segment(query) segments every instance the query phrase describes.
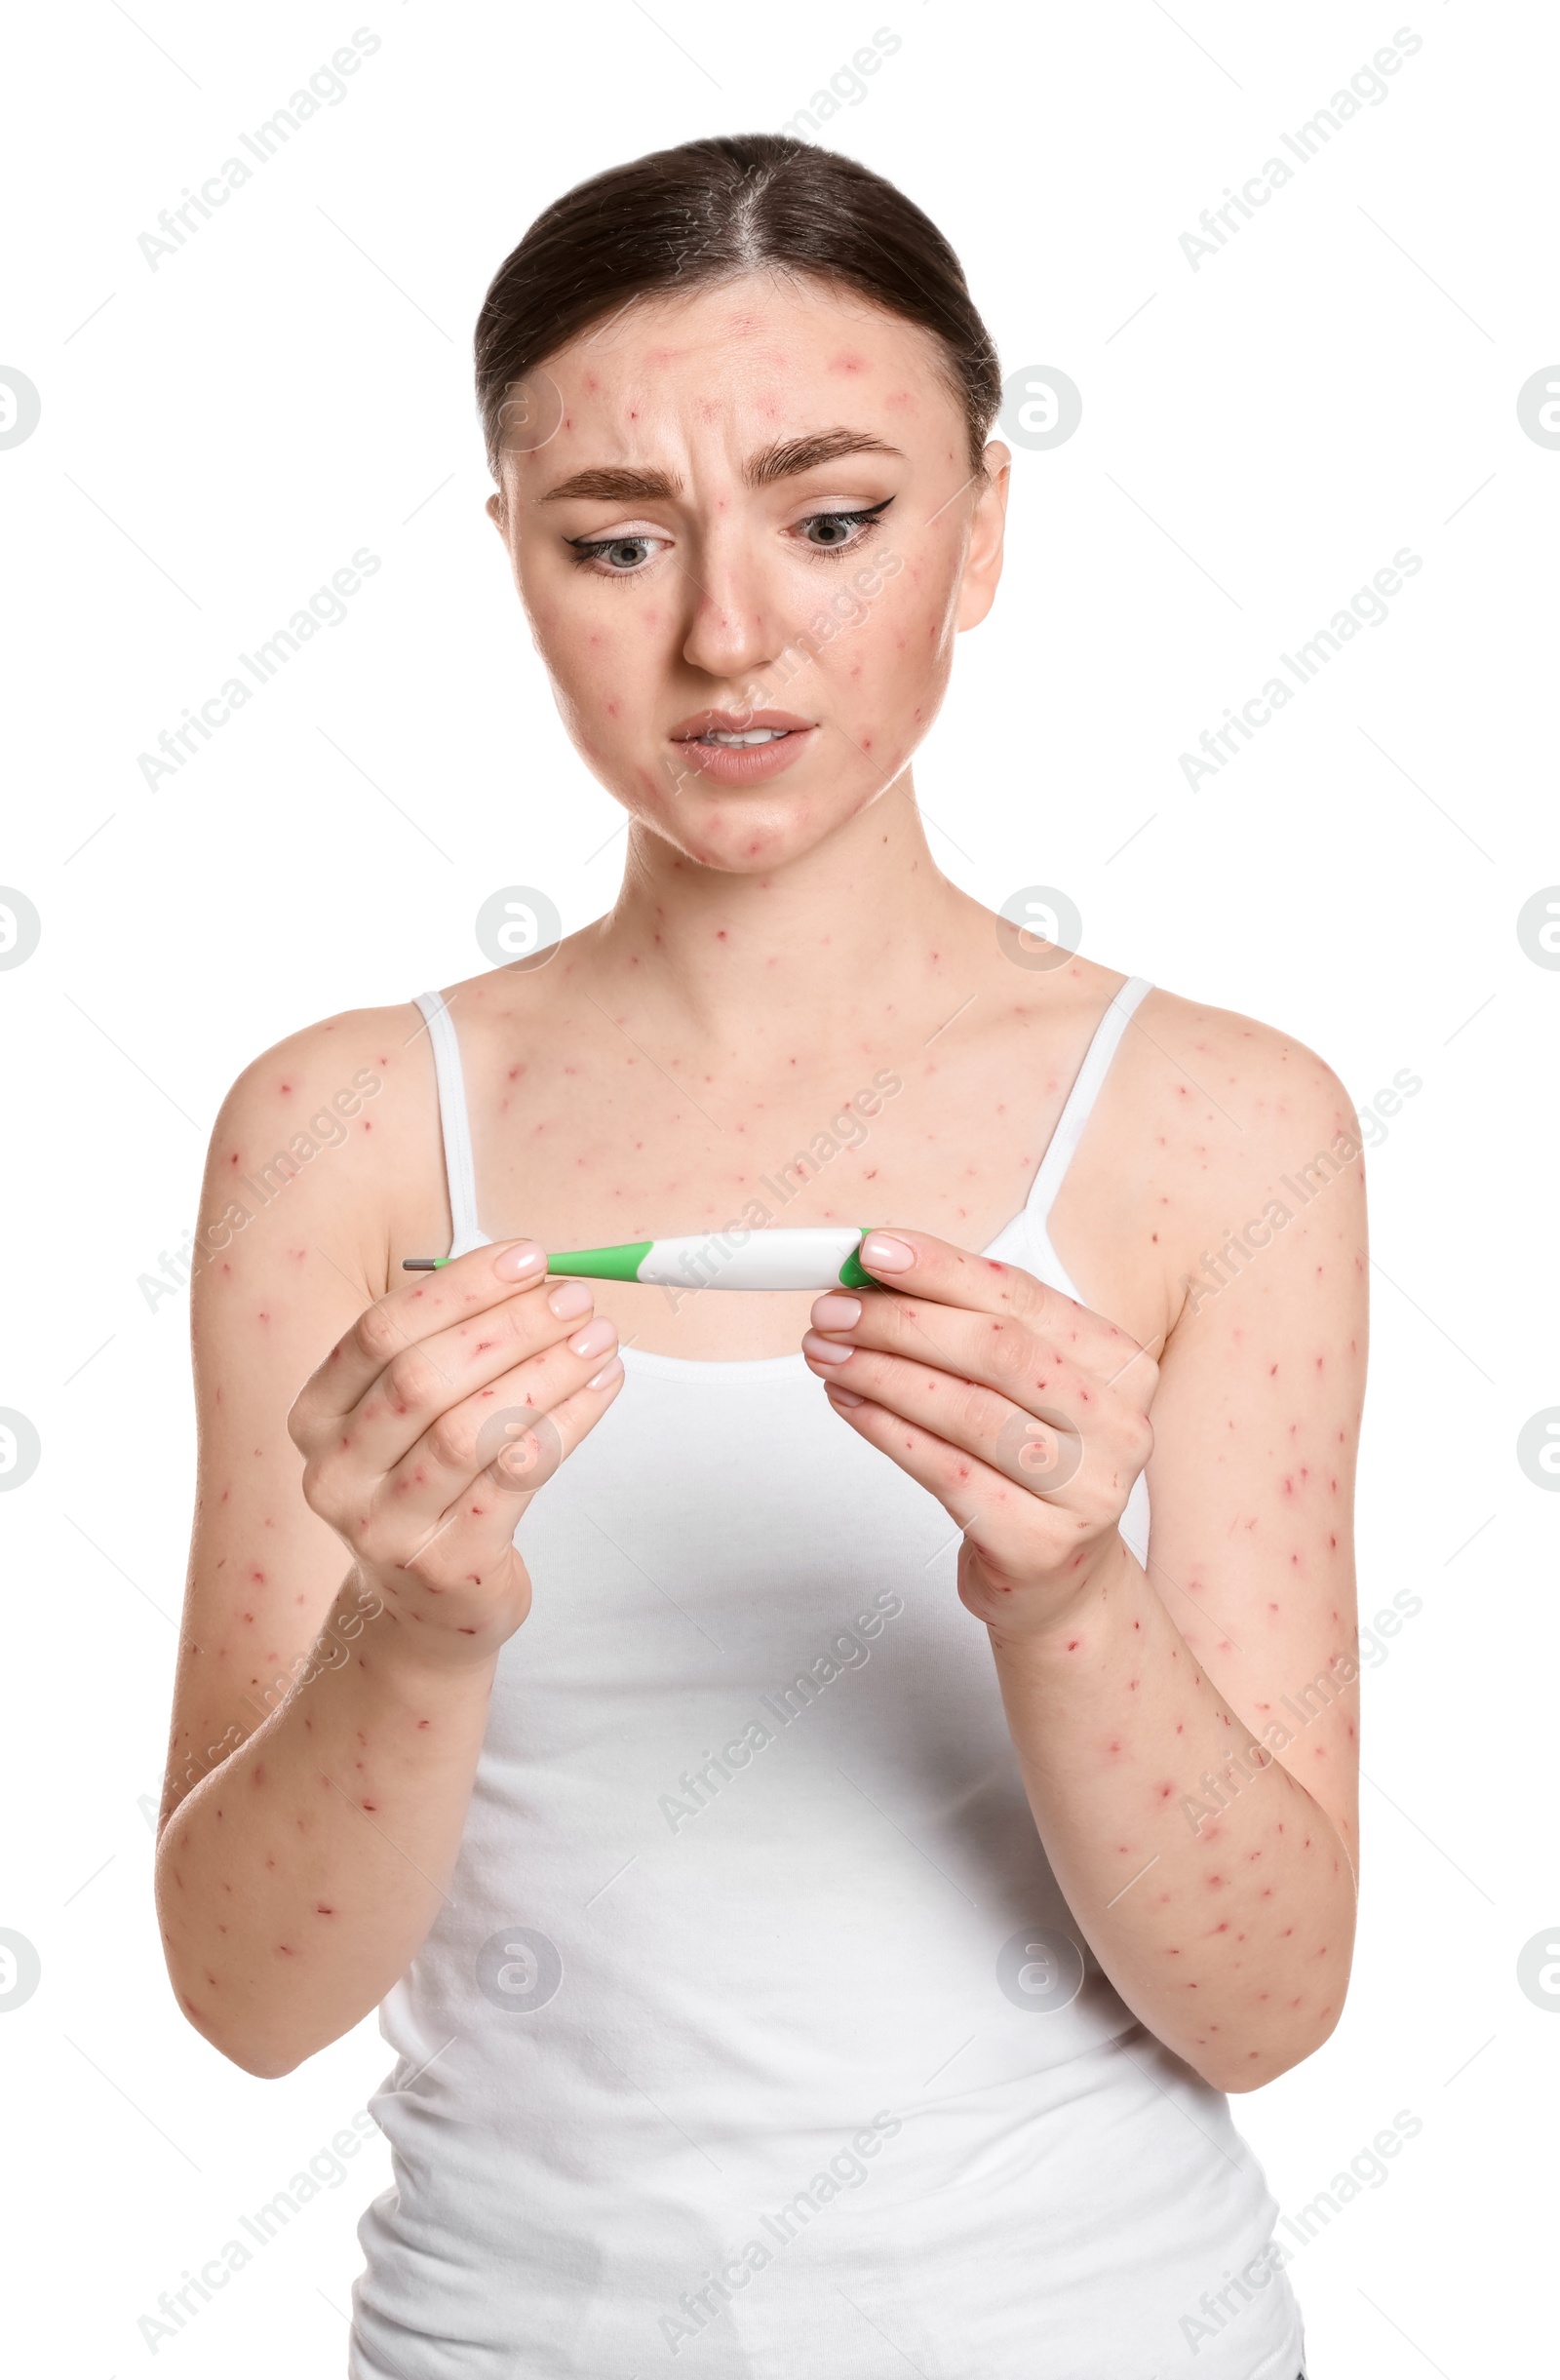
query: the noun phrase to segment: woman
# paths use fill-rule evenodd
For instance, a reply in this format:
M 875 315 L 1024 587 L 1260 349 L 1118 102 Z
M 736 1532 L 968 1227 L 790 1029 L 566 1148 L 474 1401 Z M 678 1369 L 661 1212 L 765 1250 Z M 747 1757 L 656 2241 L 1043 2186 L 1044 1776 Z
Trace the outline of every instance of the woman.
M 280 2076 L 379 2007 L 398 2063 L 372 2107 L 393 2147 L 396 2183 L 366 2214 L 350 2370 L 361 2380 L 516 2372 L 626 2380 L 675 2357 L 711 2375 L 1133 2375 L 1292 2380 L 1303 2351 L 1267 2188 L 1225 2101 L 1306 2057 L 1338 2021 L 1352 1943 L 1355 1820 L 1350 1502 L 1364 1347 L 1361 1169 L 1340 1082 L 1287 1035 L 1151 988 L 994 918 L 932 865 L 910 776 L 964 630 L 994 602 L 1007 488 L 996 358 L 947 243 L 903 195 L 851 161 L 770 136 L 698 141 L 598 176 L 546 211 L 494 279 L 476 340 L 497 531 L 576 748 L 629 815 L 628 864 L 614 909 L 556 948 L 403 1006 L 339 1015 L 266 1052 L 234 1085 L 212 1141 L 195 1319 L 203 1470 L 159 1868 L 169 1970 L 190 2021 L 251 2073 Z M 861 1295 L 721 1291 L 722 1251 L 770 1225 L 873 1222 Z M 544 1250 L 707 1231 L 687 1291 L 546 1278 Z M 348 1130 L 321 1163 L 293 1137 L 321 1114 Z M 251 1192 L 277 1151 L 286 1195 Z

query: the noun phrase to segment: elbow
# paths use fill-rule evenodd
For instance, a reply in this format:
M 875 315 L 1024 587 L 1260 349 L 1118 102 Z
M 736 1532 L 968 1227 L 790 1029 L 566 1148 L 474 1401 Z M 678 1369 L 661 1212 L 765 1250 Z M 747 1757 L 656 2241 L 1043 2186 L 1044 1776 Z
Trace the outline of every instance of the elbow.
M 1210 2087 L 1227 2096 L 1235 2096 L 1261 2089 L 1303 2061 L 1308 2050 L 1302 2049 L 1292 2054 L 1254 2049 L 1247 2052 L 1244 2063 L 1230 2064 L 1218 2060 L 1199 2061 L 1198 2072 Z
M 1216 2090 L 1231 2096 L 1258 2090 L 1299 2066 L 1323 2046 L 1335 2029 L 1341 2009 L 1324 2010 L 1308 2024 L 1298 2025 L 1280 2037 L 1264 2038 L 1250 2037 L 1219 2048 L 1205 2044 L 1189 2060 L 1203 2081 Z
M 246 2028 L 242 2022 L 216 2012 L 190 1995 L 172 1958 L 167 1967 L 176 2005 L 188 2024 L 229 2062 L 257 2080 L 279 2080 L 294 2071 L 311 2052 L 307 2048 L 285 2047 L 274 2038 Z
M 270 2040 L 247 2037 L 240 2030 L 216 2023 L 208 2016 L 194 2011 L 182 1995 L 178 1995 L 180 2009 L 190 2025 L 227 2061 L 254 2078 L 268 2081 L 282 2080 L 303 2063 L 309 2052 L 303 2049 L 289 2049 Z
M 215 2043 L 223 2055 L 244 2072 L 257 2079 L 269 2081 L 279 2080 L 293 2072 L 304 2060 L 302 2055 L 289 2056 L 272 2051 L 261 2046 L 227 2045 Z

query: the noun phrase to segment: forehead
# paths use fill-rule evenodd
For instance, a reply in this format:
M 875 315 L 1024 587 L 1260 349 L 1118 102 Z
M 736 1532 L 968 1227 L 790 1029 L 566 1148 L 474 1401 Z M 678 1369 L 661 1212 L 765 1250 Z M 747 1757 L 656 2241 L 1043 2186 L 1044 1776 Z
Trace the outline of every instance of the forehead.
M 956 408 L 940 364 L 938 345 L 926 331 L 837 285 L 791 275 L 762 273 L 687 294 L 638 297 L 549 358 L 545 367 L 564 400 L 559 435 L 549 443 L 555 461 L 560 442 L 587 433 L 643 439 L 654 435 L 743 434 L 743 442 L 845 417 L 894 429 L 896 445 L 918 430 L 944 430 Z

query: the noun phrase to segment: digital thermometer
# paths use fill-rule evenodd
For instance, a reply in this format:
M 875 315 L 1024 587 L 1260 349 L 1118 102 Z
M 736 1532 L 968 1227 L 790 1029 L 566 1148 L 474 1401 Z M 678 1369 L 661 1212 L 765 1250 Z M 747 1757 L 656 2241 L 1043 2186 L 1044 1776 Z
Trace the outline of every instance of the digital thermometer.
M 548 1254 L 548 1274 L 631 1281 L 679 1288 L 821 1291 L 878 1285 L 859 1263 L 859 1248 L 870 1227 L 838 1226 L 709 1232 Z M 435 1269 L 452 1260 L 444 1257 L 403 1259 L 403 1269 Z

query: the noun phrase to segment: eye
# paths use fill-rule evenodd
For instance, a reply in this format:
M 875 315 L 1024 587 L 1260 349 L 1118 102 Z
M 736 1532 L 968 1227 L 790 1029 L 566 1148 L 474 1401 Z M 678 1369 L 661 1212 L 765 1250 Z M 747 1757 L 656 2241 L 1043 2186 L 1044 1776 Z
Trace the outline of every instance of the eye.
M 572 550 L 572 559 L 581 566 L 597 567 L 598 574 L 621 577 L 633 574 L 643 568 L 650 558 L 651 549 L 671 542 L 644 533 L 599 540 L 575 539 L 565 540 Z
M 891 496 L 870 507 L 821 512 L 807 517 L 797 525 L 802 534 L 803 541 L 817 552 L 837 552 L 857 545 L 892 501 Z

